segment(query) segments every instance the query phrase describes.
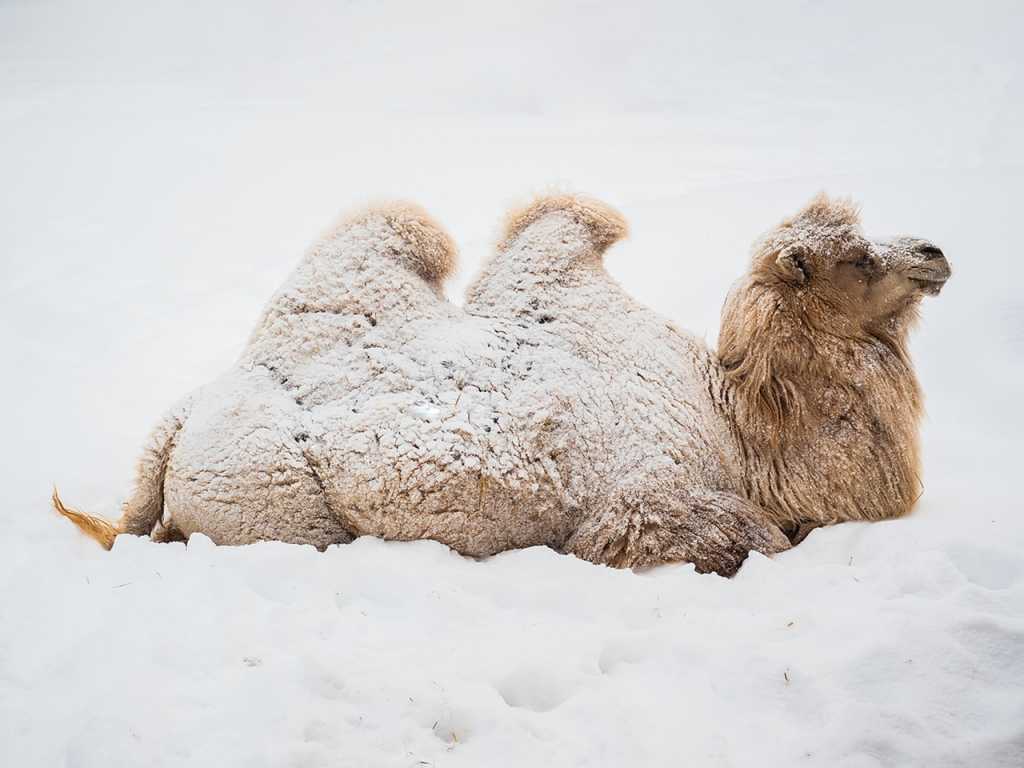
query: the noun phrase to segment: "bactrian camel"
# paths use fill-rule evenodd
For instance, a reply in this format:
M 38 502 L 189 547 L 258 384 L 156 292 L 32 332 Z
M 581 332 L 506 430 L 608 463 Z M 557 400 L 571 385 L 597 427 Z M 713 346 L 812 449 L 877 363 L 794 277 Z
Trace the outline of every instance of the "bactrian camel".
M 604 270 L 603 255 L 628 229 L 622 216 L 601 202 L 573 196 L 546 197 L 510 215 L 495 254 L 469 289 L 463 308 L 446 302 L 441 286 L 456 264 L 453 241 L 421 208 L 407 204 L 382 205 L 348 217 L 312 247 L 266 308 L 240 358 L 226 374 L 183 399 L 159 423 L 140 460 L 135 487 L 117 524 L 55 504 L 60 511 L 109 548 L 119 532 L 175 541 L 200 531 L 219 544 L 243 544 L 270 539 L 324 547 L 367 534 L 393 540 L 435 539 L 471 557 L 539 544 L 619 568 L 691 561 L 702 572 L 734 573 L 750 551 L 777 554 L 813 527 L 846 521 L 894 518 L 908 513 L 919 493 L 918 427 L 922 399 L 905 344 L 922 296 L 937 294 L 951 272 L 943 252 L 925 240 L 906 237 L 880 243 L 863 237 L 853 205 L 821 196 L 756 242 L 749 268 L 725 302 L 717 352 L 630 297 Z

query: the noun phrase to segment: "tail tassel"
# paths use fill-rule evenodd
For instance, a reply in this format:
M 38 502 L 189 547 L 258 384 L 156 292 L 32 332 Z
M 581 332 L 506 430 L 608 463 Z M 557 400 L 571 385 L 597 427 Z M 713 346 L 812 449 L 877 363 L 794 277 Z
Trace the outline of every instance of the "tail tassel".
M 55 486 L 52 497 L 52 503 L 55 510 L 61 515 L 76 525 L 79 529 L 106 549 L 111 549 L 117 536 L 121 531 L 106 519 L 79 511 L 64 505 Z

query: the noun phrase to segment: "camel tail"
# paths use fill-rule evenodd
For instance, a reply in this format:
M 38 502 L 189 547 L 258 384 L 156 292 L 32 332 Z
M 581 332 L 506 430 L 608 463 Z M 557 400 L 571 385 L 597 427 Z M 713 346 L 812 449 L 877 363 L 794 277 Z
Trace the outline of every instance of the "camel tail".
M 55 487 L 52 499 L 53 505 L 57 512 L 72 522 L 83 532 L 109 550 L 119 534 L 149 535 L 162 517 L 164 502 L 164 478 L 168 461 L 177 435 L 183 425 L 188 404 L 187 400 L 168 413 L 153 431 L 138 463 L 134 488 L 131 495 L 124 504 L 122 518 L 115 524 L 101 517 L 75 510 L 64 505 Z
M 56 488 L 54 488 L 52 499 L 53 506 L 56 511 L 76 525 L 81 531 L 108 550 L 112 547 L 117 535 L 122 532 L 114 524 L 103 518 L 79 511 L 64 505 Z

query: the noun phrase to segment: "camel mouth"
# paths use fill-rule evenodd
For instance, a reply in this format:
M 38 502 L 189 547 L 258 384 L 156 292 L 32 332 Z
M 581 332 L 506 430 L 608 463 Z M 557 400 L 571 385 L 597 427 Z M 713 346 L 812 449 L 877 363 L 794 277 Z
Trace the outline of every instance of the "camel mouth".
M 920 291 L 929 296 L 938 296 L 946 282 L 946 278 L 937 279 L 921 278 L 911 278 L 912 282 L 917 286 Z
M 921 260 L 905 271 L 906 276 L 926 295 L 937 296 L 952 274 L 950 266 L 942 251 L 929 244 L 917 250 Z

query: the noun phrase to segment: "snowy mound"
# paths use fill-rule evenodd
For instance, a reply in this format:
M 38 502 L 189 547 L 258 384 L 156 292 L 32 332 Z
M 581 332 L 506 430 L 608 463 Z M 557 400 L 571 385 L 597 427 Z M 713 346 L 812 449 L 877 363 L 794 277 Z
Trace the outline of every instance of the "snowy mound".
M 110 555 L 70 557 L 69 546 L 6 563 L 10 584 L 31 585 L 23 597 L 7 598 L 3 653 L 3 742 L 7 765 L 352 765 L 698 765 L 1014 765 L 1020 749 L 1020 688 L 1024 683 L 1024 624 L 1019 620 L 1024 577 L 1019 559 L 963 547 L 922 547 L 913 521 L 817 531 L 799 548 L 772 561 L 754 554 L 734 580 L 695 574 L 690 567 L 665 567 L 646 575 L 603 568 L 535 547 L 474 563 L 433 542 L 395 544 L 367 538 L 326 551 L 274 543 L 219 549 L 199 535 L 186 547 L 121 537 Z

